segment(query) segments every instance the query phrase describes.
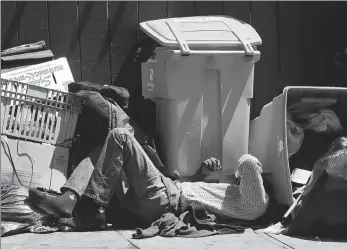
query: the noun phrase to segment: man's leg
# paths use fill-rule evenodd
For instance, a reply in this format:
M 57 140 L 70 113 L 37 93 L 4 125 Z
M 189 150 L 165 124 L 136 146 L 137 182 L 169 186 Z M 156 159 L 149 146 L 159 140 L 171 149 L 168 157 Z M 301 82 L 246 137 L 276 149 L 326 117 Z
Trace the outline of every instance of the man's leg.
M 81 161 L 72 174 L 69 178 L 61 188 L 62 195 L 51 194 L 48 190 L 48 192 L 37 189 L 29 189 L 29 197 L 36 205 L 47 213 L 57 217 L 70 217 L 72 213 L 77 202 L 80 198 L 87 186 L 90 178 L 94 169 L 93 165 L 89 157 Z
M 250 209 L 255 211 L 252 213 L 255 215 L 265 212 L 268 206 L 269 198 L 265 190 L 263 183 L 262 174 L 263 170 L 262 169 L 262 165 L 257 158 L 256 158 L 248 154 L 243 156 L 239 159 L 237 172 L 236 176 L 240 177 L 239 191 L 244 204 Z
M 94 167 L 90 158 L 91 157 L 87 157 L 79 163 L 79 164 L 72 173 L 71 175 L 65 183 L 61 188 L 61 192 L 64 193 L 69 190 L 73 190 L 78 196 L 79 197 L 81 197 L 85 191 L 87 187 L 94 169 Z
M 70 207 L 76 204 L 73 194 L 79 199 L 83 195 L 92 199 L 97 203 L 103 206 L 108 206 L 113 196 L 116 195 L 121 205 L 133 213 L 147 220 L 152 220 L 160 217 L 161 214 L 167 211 L 174 211 L 177 206 L 179 197 L 179 191 L 173 182 L 171 185 L 169 179 L 165 179 L 166 187 L 163 182 L 164 176 L 158 171 L 134 137 L 125 128 L 116 128 L 110 132 L 107 138 L 96 163 L 94 168 L 89 158 L 83 160 L 62 188 L 63 196 L 58 198 L 49 196 L 38 196 L 43 200 L 41 205 L 45 211 L 57 216 L 66 216 L 67 212 L 72 211 Z M 171 191 L 168 194 L 167 187 L 169 182 Z M 125 190 L 124 182 L 128 184 L 128 191 Z M 33 195 L 39 195 L 34 190 Z
M 141 146 L 130 132 L 123 128 L 116 128 L 109 133 L 86 189 L 83 195 L 92 199 L 99 204 L 107 207 L 115 194 L 121 205 L 142 218 L 148 220 L 158 219 L 162 213 L 169 211 L 174 211 L 173 207 L 177 203 L 170 203 L 167 190 L 162 180 L 163 175 L 159 171 L 153 164 L 144 151 Z M 128 184 L 128 189 L 123 183 Z

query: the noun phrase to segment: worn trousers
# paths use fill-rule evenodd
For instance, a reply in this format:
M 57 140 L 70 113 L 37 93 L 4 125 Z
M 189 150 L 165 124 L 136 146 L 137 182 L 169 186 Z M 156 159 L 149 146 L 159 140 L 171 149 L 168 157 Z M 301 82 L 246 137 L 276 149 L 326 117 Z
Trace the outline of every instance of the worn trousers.
M 154 165 L 141 146 L 130 132 L 123 128 L 116 128 L 110 131 L 103 147 L 95 160 L 92 157 L 84 159 L 77 167 L 61 189 L 62 193 L 68 189 L 72 190 L 80 196 L 85 196 L 90 198 L 100 205 L 107 207 L 115 195 L 121 206 L 125 209 L 145 220 L 150 221 L 157 220 L 164 212 L 177 212 L 179 202 L 180 192 L 179 186 L 163 175 Z

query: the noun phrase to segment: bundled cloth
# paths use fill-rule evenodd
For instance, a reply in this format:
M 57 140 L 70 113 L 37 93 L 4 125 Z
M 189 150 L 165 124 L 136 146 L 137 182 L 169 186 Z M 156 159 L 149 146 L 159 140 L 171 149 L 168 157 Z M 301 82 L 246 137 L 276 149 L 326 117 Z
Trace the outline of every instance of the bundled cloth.
M 8 184 L 1 184 L 1 236 L 7 236 L 25 232 L 42 233 L 53 232 L 58 230 L 58 228 L 54 227 L 54 219 L 43 211 L 38 208 L 34 203 L 30 201 L 29 196 L 29 189 L 25 187 L 12 185 Z
M 339 132 L 343 130 L 343 128 L 338 117 L 335 112 L 329 109 L 323 109 L 315 113 L 306 113 L 300 114 L 299 118 L 302 119 L 307 120 L 307 122 L 304 126 L 304 129 L 313 130 L 316 132 L 322 132 L 326 133 L 333 132 Z
M 102 85 L 86 81 L 81 81 L 83 82 L 73 82 L 68 85 L 69 92 L 76 93 L 77 93 L 84 90 L 89 91 L 99 92 L 103 97 L 112 99 L 113 100 L 122 108 L 128 108 L 128 106 L 130 95 L 127 89 L 126 89 L 122 87 L 105 85 L 103 87 Z
M 206 209 L 201 205 L 197 203 L 192 203 L 187 207 L 185 212 L 178 217 L 171 213 L 165 213 L 148 228 L 144 229 L 137 228 L 132 236 L 135 239 L 141 239 L 154 237 L 158 235 L 165 237 L 186 237 L 190 238 L 195 237 L 203 237 L 215 235 L 220 234 L 236 234 L 244 233 L 245 229 L 243 227 L 224 224 L 218 224 L 214 222 L 215 218 L 207 213 Z

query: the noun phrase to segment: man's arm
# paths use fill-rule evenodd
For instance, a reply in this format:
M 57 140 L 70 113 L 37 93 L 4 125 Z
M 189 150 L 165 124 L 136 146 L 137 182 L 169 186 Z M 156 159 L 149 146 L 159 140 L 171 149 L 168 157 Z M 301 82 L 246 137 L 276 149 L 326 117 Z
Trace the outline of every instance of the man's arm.
M 209 176 L 216 171 L 221 169 L 220 161 L 219 160 L 212 157 L 203 162 L 201 165 L 201 166 L 197 172 L 196 175 L 193 176 L 192 179 L 193 182 L 203 181 Z
M 201 166 L 197 172 L 196 175 L 195 174 L 192 178 L 192 182 L 196 182 L 203 181 L 207 178 L 208 175 L 207 175 L 201 172 L 203 171 L 201 170 L 203 166 L 201 164 Z

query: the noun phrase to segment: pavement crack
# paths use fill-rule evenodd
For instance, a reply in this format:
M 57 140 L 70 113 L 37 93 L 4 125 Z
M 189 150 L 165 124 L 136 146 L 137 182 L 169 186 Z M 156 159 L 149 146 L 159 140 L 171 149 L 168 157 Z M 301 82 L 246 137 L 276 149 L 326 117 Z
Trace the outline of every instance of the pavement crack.
M 141 248 L 137 246 L 135 246 L 137 245 L 133 243 L 130 239 L 126 238 L 123 234 L 116 230 L 117 233 L 119 234 L 131 244 L 134 248 L 139 249 Z

